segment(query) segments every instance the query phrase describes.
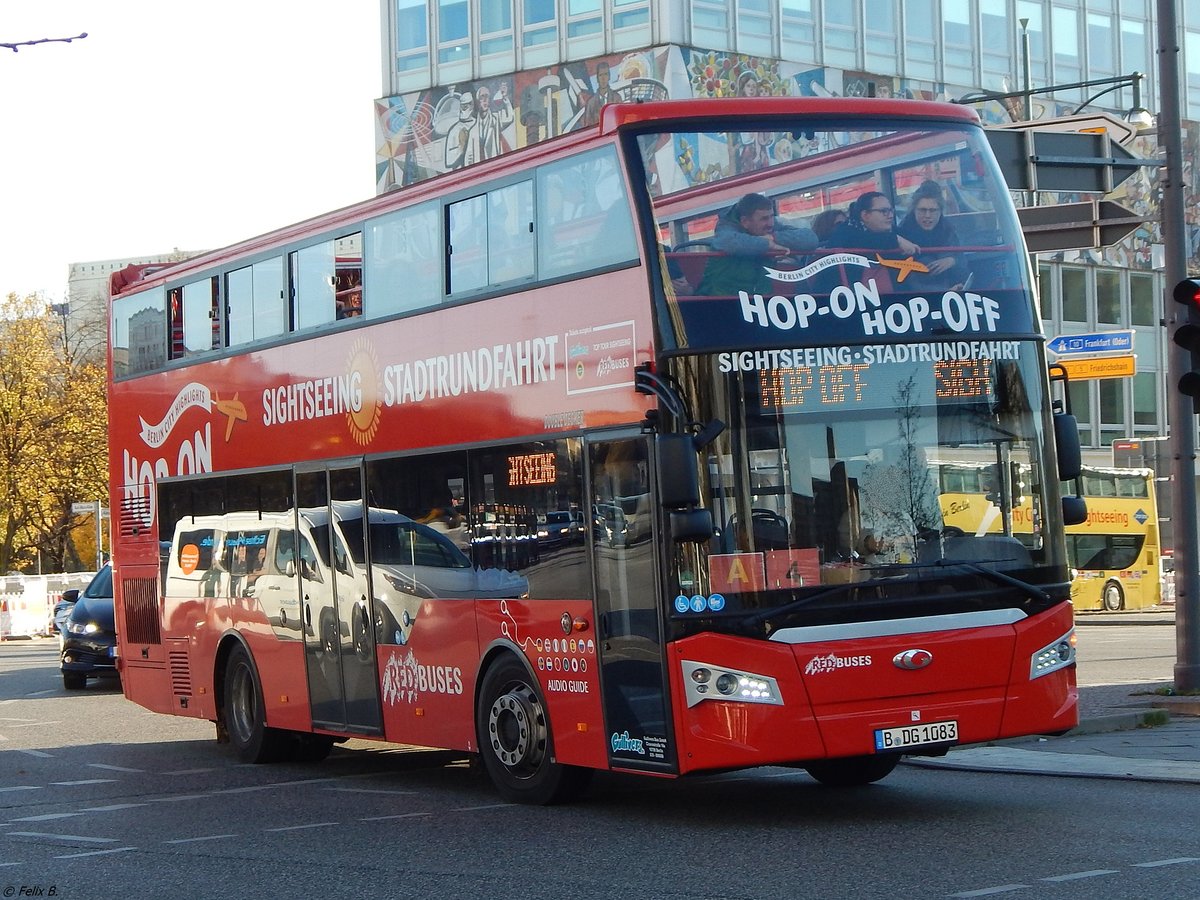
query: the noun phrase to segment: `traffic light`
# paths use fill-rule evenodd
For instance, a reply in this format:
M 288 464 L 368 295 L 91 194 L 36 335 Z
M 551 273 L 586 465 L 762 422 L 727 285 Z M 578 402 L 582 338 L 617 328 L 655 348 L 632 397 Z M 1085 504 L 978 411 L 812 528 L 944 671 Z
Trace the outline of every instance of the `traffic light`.
M 1200 279 L 1185 279 L 1174 286 L 1173 296 L 1176 301 L 1188 307 L 1188 321 L 1178 327 L 1173 336 L 1173 342 L 1191 352 L 1191 368 L 1181 376 L 1178 385 L 1179 392 L 1193 398 L 1194 409 L 1200 413 L 1200 323 Z

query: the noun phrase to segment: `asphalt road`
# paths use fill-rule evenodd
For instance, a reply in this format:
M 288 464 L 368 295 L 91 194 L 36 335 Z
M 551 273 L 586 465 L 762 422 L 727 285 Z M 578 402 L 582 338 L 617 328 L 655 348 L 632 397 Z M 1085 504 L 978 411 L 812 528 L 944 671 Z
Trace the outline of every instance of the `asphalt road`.
M 244 766 L 213 741 L 211 725 L 149 713 L 129 703 L 110 685 L 65 693 L 55 670 L 52 641 L 0 646 L 0 895 L 85 898 L 409 896 L 415 898 L 816 898 L 985 896 L 1099 898 L 1200 896 L 1200 841 L 1191 825 L 1200 791 L 1186 786 L 936 771 L 903 766 L 878 786 L 842 791 L 823 789 L 801 771 L 773 768 L 679 781 L 601 776 L 585 800 L 569 807 L 533 808 L 501 804 L 485 779 L 465 764 L 448 764 L 445 755 L 358 744 L 317 765 Z M 1102 652 L 1122 655 L 1131 641 L 1153 644 L 1171 635 L 1136 634 Z M 1091 646 L 1093 629 L 1081 634 L 1081 648 Z

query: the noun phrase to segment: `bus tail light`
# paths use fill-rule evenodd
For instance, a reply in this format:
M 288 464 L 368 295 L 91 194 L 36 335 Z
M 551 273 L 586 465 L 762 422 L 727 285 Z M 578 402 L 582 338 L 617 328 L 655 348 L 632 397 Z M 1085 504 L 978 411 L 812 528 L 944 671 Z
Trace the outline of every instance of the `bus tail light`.
M 686 660 L 681 662 L 688 708 L 706 700 L 718 700 L 775 705 L 783 705 L 777 681 L 772 677 Z
M 1035 652 L 1031 658 L 1030 679 L 1032 680 L 1075 664 L 1076 660 L 1076 646 L 1077 638 L 1073 628 L 1060 638 Z

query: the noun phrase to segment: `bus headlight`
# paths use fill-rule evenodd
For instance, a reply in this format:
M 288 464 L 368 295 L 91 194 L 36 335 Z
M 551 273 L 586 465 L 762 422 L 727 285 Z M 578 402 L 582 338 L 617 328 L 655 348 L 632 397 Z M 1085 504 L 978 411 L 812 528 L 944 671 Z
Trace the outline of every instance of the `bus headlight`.
M 688 707 L 693 706 L 705 700 L 715 700 L 776 705 L 783 705 L 777 681 L 771 677 L 709 664 L 685 660 L 681 662 Z
M 1074 628 L 1055 641 L 1035 652 L 1031 658 L 1030 676 L 1031 680 L 1075 664 L 1076 660 L 1076 644 L 1077 640 Z

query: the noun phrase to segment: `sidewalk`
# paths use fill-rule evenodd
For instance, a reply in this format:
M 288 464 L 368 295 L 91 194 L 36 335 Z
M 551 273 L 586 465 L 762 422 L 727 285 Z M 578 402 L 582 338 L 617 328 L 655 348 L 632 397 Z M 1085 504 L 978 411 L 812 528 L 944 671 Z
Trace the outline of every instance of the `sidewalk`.
M 1200 784 L 1200 697 L 1176 697 L 1164 693 L 1171 681 L 1081 687 L 1079 696 L 1080 726 L 1062 737 L 1030 737 L 954 749 L 942 758 L 906 758 L 904 763 L 923 767 L 1075 777 L 1111 778 Z M 1076 625 L 1080 628 L 1108 625 L 1175 625 L 1175 608 L 1167 606 L 1129 612 L 1076 612 Z
M 1169 682 L 1088 687 L 1080 688 L 1081 725 L 1062 737 L 1031 737 L 954 749 L 943 758 L 906 758 L 904 763 L 921 767 L 1075 777 L 1106 778 L 1200 784 L 1200 697 L 1173 697 L 1155 691 L 1169 686 Z

